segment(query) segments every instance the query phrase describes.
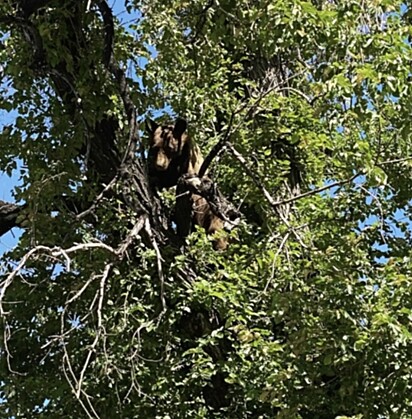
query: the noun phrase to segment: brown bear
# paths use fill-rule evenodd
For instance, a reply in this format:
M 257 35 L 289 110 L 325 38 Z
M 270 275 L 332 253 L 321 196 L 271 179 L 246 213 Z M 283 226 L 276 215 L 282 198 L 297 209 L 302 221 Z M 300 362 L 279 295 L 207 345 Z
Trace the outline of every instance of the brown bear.
M 145 122 L 149 136 L 148 166 L 150 182 L 159 189 L 175 186 L 184 174 L 197 175 L 203 162 L 202 154 L 187 133 L 187 123 L 184 119 L 178 118 L 174 125 L 160 125 L 150 119 Z M 207 200 L 201 196 L 178 188 L 176 203 L 176 212 L 175 216 L 178 235 L 185 238 L 192 230 L 192 224 L 201 226 L 211 235 L 224 228 L 224 221 L 213 213 Z M 227 241 L 224 237 L 214 240 L 214 248 L 222 250 L 227 247 Z M 192 214 L 192 218 L 188 223 L 187 214 Z

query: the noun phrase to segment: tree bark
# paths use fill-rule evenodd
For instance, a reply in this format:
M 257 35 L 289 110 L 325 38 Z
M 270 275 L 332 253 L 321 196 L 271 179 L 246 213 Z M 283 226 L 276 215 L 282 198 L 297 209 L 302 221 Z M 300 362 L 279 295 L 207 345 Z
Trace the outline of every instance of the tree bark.
M 5 202 L 0 200 L 0 236 L 6 233 L 15 227 L 19 227 L 18 217 L 23 207 L 15 204 Z

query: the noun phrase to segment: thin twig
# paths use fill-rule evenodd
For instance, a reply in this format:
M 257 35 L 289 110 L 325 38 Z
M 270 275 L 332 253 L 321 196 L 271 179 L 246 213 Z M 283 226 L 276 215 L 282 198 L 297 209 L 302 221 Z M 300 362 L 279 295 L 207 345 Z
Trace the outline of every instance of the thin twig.
M 79 219 L 83 218 L 92 212 L 103 198 L 106 193 L 115 185 L 118 179 L 118 175 L 116 174 L 113 178 L 105 187 L 102 191 L 94 200 L 94 201 L 90 207 L 86 210 L 76 215 L 76 219 L 80 220 Z
M 127 249 L 135 238 L 138 236 L 141 230 L 145 224 L 147 217 L 145 216 L 141 216 L 133 227 L 130 232 L 127 236 L 125 240 L 120 244 L 116 250 L 116 252 L 119 256 L 121 261 L 122 260 L 125 254 Z
M 59 247 L 50 248 L 50 247 L 40 245 L 35 247 L 25 254 L 18 265 L 7 277 L 0 285 L 0 316 L 4 316 L 6 313 L 3 308 L 3 302 L 6 291 L 11 284 L 14 278 L 24 267 L 30 258 L 37 253 L 41 252 L 45 252 L 41 255 L 56 258 L 62 256 L 66 259 L 66 268 L 70 269 L 70 259 L 68 254 L 81 250 L 86 250 L 96 248 L 104 249 L 115 255 L 118 255 L 117 251 L 111 247 L 101 242 L 91 242 L 89 243 L 77 244 L 67 249 L 63 249 Z
M 66 369 L 65 364 L 66 363 L 73 380 L 76 381 L 72 367 L 70 362 L 68 353 L 67 352 L 65 344 L 63 344 L 64 352 L 62 369 L 67 382 L 72 390 L 73 393 L 76 397 L 81 406 L 89 419 L 96 419 L 96 416 L 92 416 L 81 398 L 77 397 L 76 391 L 71 379 L 70 378 Z
M 151 229 L 150 222 L 148 218 L 146 218 L 145 223 L 145 230 L 149 237 L 151 241 L 153 248 L 155 251 L 157 259 L 157 265 L 158 273 L 160 284 L 160 295 L 162 306 L 162 313 L 159 315 L 159 319 L 163 313 L 166 312 L 167 307 L 165 297 L 164 278 L 162 264 L 162 257 L 158 246 L 155 238 Z
M 275 263 L 277 258 L 282 250 L 288 239 L 290 235 L 290 232 L 287 232 L 282 240 L 278 249 L 276 253 L 273 258 L 272 269 L 271 275 L 266 284 L 264 288 L 263 293 L 264 293 L 267 291 L 270 284 L 274 277 Z
M 262 192 L 264 196 L 271 206 L 275 208 L 276 206 L 276 202 L 267 190 L 258 176 L 249 167 L 246 160 L 241 153 L 240 154 L 229 141 L 225 144 L 234 156 L 240 163 L 246 172 Z
M 3 339 L 4 349 L 6 354 L 6 358 L 7 364 L 9 371 L 13 373 L 22 376 L 28 375 L 27 374 L 16 371 L 12 368 L 11 364 L 11 360 L 12 356 L 10 351 L 8 347 L 8 341 L 10 338 L 10 327 L 6 319 L 3 319 L 4 324 Z
M 279 88 L 279 91 L 290 91 L 295 93 L 301 96 L 301 97 L 305 99 L 305 101 L 309 103 L 309 104 L 313 104 L 314 100 L 315 99 L 312 99 L 300 90 L 288 86 L 288 87 Z
M 262 192 L 264 196 L 271 206 L 276 209 L 279 206 L 287 204 L 309 196 L 314 195 L 329 189 L 346 184 L 351 182 L 363 174 L 363 172 L 359 172 L 350 177 L 350 178 L 339 181 L 334 182 L 319 188 L 314 189 L 293 197 L 287 199 L 281 200 L 275 200 L 267 190 L 260 179 L 249 167 L 245 159 L 242 154 L 237 151 L 231 143 L 227 143 L 227 146 L 234 156 L 241 164 L 247 173 Z
M 395 163 L 399 163 L 403 162 L 410 161 L 412 160 L 412 156 L 410 156 L 408 157 L 402 158 L 390 160 L 385 161 L 381 162 L 379 162 L 375 165 L 379 166 L 382 166 Z
M 339 181 L 334 182 L 324 186 L 301 194 L 284 200 L 272 202 L 274 206 L 278 206 L 290 203 L 306 197 L 309 196 L 314 195 L 337 186 L 341 186 L 343 185 L 351 182 L 363 174 L 365 174 L 363 172 L 359 172 L 350 177 L 350 178 Z
M 108 276 L 112 267 L 111 263 L 106 265 L 102 275 L 98 292 L 98 300 L 97 317 L 98 319 L 97 324 L 96 335 L 94 340 L 88 351 L 88 353 L 79 377 L 77 384 L 76 394 L 79 399 L 82 390 L 82 386 L 87 368 L 90 362 L 91 358 L 94 353 L 102 333 L 103 327 L 102 317 L 103 303 L 105 292 L 105 287 Z
M 92 282 L 96 279 L 96 275 L 94 273 L 86 282 L 80 290 L 76 292 L 76 294 L 68 300 L 66 301 L 65 305 L 66 307 L 73 302 L 79 298 L 84 292 L 87 289 L 91 282 Z

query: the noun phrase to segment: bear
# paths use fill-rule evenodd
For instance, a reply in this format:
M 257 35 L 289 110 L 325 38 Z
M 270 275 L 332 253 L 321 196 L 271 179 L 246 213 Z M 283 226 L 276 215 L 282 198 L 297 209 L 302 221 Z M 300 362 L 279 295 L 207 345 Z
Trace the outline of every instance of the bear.
M 149 136 L 148 167 L 149 178 L 152 185 L 160 190 L 164 188 L 169 188 L 177 185 L 180 178 L 184 175 L 197 176 L 203 162 L 203 157 L 200 150 L 187 133 L 187 122 L 181 118 L 177 118 L 174 125 L 160 125 L 149 118 L 146 122 L 146 126 Z M 193 229 L 193 225 L 198 225 L 204 228 L 207 234 L 211 235 L 224 228 L 224 221 L 213 213 L 207 200 L 201 196 L 183 189 L 180 185 L 177 190 L 175 218 L 178 235 L 184 239 Z M 213 243 L 215 250 L 225 250 L 227 246 L 227 239 L 218 237 Z M 188 214 L 192 215 L 188 221 Z

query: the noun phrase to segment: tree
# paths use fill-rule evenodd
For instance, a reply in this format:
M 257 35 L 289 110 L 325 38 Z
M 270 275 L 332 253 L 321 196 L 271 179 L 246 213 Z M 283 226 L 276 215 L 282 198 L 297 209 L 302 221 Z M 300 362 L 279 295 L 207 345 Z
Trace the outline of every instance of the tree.
M 193 0 L 127 0 L 125 4 L 132 20 L 123 26 L 106 0 L 9 0 L 0 4 L 2 91 L 0 109 L 17 116 L 12 124 L 2 127 L 0 142 L 0 169 L 12 175 L 20 162 L 20 185 L 14 189 L 15 203 L 0 202 L 0 234 L 18 226 L 24 230 L 16 248 L 2 256 L 0 307 L 2 334 L 0 378 L 3 417 L 178 418 L 366 418 L 411 416 L 412 332 L 411 257 L 411 83 L 410 10 L 406 2 L 365 0 L 329 1 Z M 227 235 L 231 243 L 226 251 L 214 251 L 211 238 L 198 228 L 183 244 L 173 225 L 174 190 L 156 191 L 151 187 L 146 171 L 146 137 L 139 125 L 148 114 L 167 121 L 178 115 L 188 120 L 191 134 L 203 151 L 214 183 L 241 214 L 241 223 Z

